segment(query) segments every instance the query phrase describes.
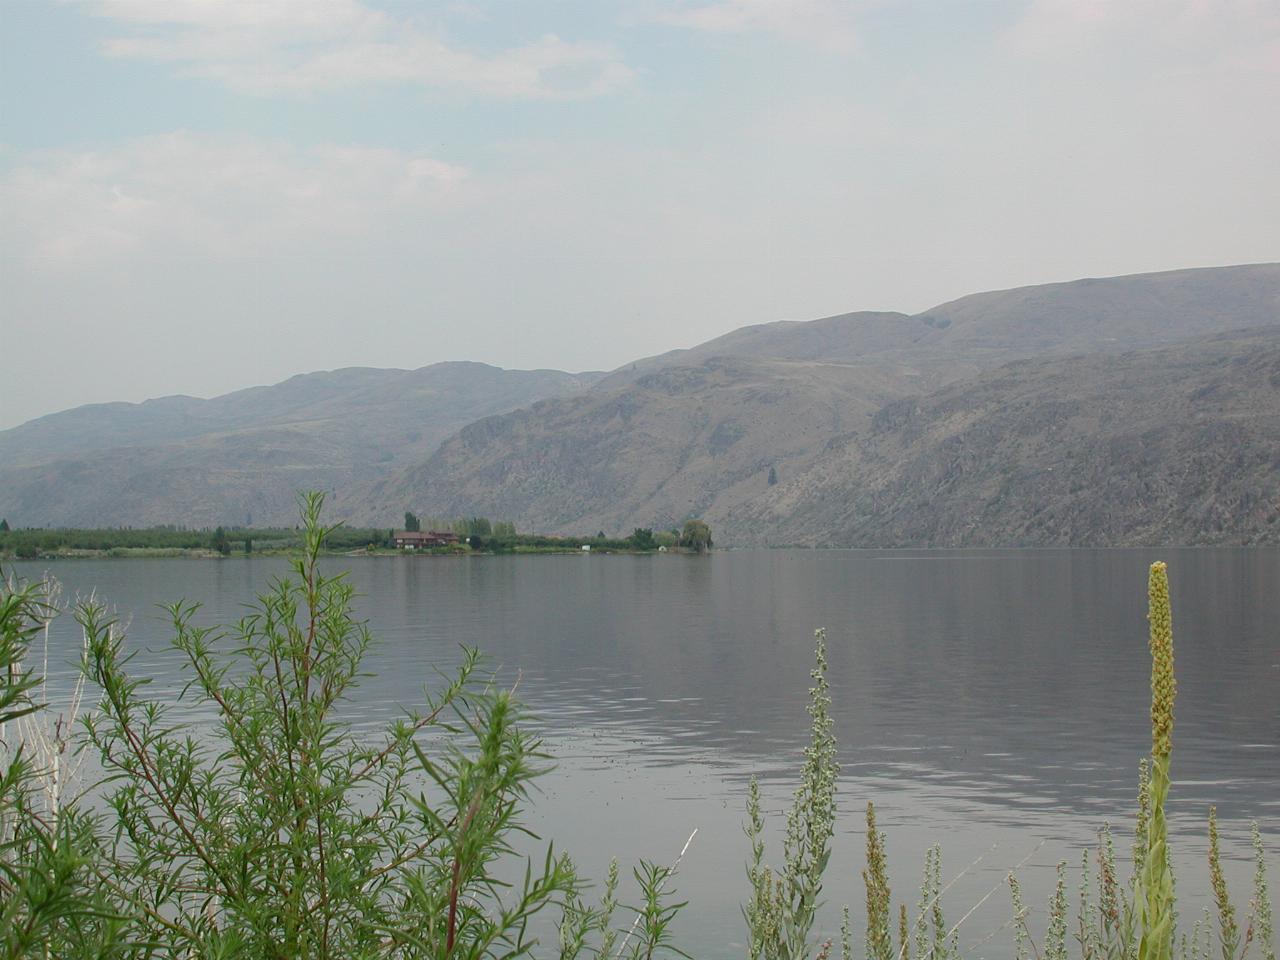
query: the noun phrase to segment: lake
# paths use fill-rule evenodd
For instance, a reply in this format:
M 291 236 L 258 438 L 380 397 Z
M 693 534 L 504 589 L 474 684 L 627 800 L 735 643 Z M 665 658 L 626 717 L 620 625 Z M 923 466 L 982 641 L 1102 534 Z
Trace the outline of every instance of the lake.
M 329 558 L 326 567 L 348 571 L 376 640 L 352 716 L 372 731 L 458 661 L 458 644 L 479 645 L 519 688 L 557 760 L 530 817 L 537 831 L 573 854 L 585 874 L 602 877 L 610 855 L 620 858 L 625 876 L 639 857 L 671 863 L 695 827 L 699 831 L 679 868 L 683 945 L 698 958 L 740 957 L 747 843 L 742 831 L 748 778 L 759 775 L 777 841 L 808 733 L 805 709 L 815 627 L 827 628 L 833 708 L 840 747 L 840 821 L 826 887 L 828 929 L 835 933 L 840 902 L 862 915 L 863 809 L 872 798 L 887 840 L 894 901 L 916 905 L 925 849 L 942 844 L 944 881 L 963 872 L 944 900 L 950 923 L 978 905 L 961 929 L 961 946 L 973 956 L 1004 958 L 1014 953 L 1005 873 L 1017 863 L 1038 937 L 1057 861 L 1070 862 L 1069 894 L 1074 905 L 1080 854 L 1105 820 L 1114 823 L 1120 852 L 1130 849 L 1138 759 L 1149 751 L 1146 577 L 1152 559 L 1169 561 L 1179 684 L 1170 819 L 1184 929 L 1207 903 L 1205 815 L 1216 802 L 1237 907 L 1246 910 L 1251 872 L 1247 823 L 1259 819 L 1269 852 L 1273 891 L 1280 883 L 1280 616 L 1280 549 L 1179 549 L 1169 550 L 899 551 L 740 551 L 709 555 Z M 229 622 L 289 563 L 281 557 L 220 560 L 79 560 L 15 565 L 24 577 L 50 570 L 72 595 L 94 589 L 127 619 L 135 672 L 148 672 L 169 696 L 180 684 L 160 603 L 185 598 L 205 604 L 197 623 Z M 65 688 L 78 638 L 66 617 L 56 630 L 50 666 L 53 693 Z

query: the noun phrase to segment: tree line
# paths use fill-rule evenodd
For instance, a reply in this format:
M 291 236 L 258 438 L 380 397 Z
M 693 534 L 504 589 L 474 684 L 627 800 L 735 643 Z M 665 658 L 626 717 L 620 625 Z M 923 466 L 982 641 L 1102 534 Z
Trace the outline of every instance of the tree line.
M 300 528 L 225 526 L 190 528 L 169 525 L 144 528 L 11 528 L 7 521 L 0 519 L 0 555 L 26 559 L 79 551 L 110 553 L 210 551 L 224 556 L 257 551 L 293 551 L 303 546 L 303 532 Z M 599 530 L 595 535 L 555 536 L 519 532 L 513 521 L 474 516 L 456 518 L 422 517 L 406 511 L 404 530 L 453 533 L 473 551 L 512 552 L 519 550 L 579 549 L 589 545 L 594 549 L 645 552 L 679 548 L 702 553 L 712 547 L 711 530 L 705 522 L 693 518 L 680 527 L 663 530 L 636 527 L 628 536 L 612 537 Z M 339 526 L 327 529 L 323 544 L 327 550 L 393 549 L 395 529 Z
M 473 549 L 487 549 L 497 552 L 519 548 L 565 549 L 586 546 L 605 550 L 654 551 L 679 547 L 697 552 L 705 552 L 713 546 L 710 526 L 700 519 L 689 519 L 683 526 L 660 531 L 637 527 L 626 537 L 608 537 L 602 529 L 593 536 L 555 536 L 518 532 L 514 522 L 507 520 L 493 521 L 486 517 L 461 517 L 450 520 L 438 517 L 420 517 L 411 511 L 404 513 L 404 530 L 408 532 L 448 532 L 456 535 Z
M 11 528 L 5 523 L 0 529 L 0 554 L 25 559 L 72 551 L 212 551 L 223 555 L 258 550 L 300 550 L 305 532 L 298 528 L 254 528 L 233 526 L 193 529 L 170 526 L 137 528 Z M 327 531 L 325 547 L 332 550 L 350 550 L 375 545 L 389 545 L 389 530 L 378 528 L 338 527 Z

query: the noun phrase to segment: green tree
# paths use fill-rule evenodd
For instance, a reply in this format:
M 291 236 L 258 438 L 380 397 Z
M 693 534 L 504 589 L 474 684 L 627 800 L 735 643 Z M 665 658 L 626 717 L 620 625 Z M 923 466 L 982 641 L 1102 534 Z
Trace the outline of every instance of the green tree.
M 10 528 L 6 518 L 0 518 L 0 532 L 9 532 Z
M 253 553 L 253 545 L 251 537 L 246 536 L 244 540 L 244 553 L 247 555 Z
M 628 539 L 633 549 L 640 550 L 651 550 L 656 549 L 657 545 L 652 529 L 642 528 L 635 528 Z
M 223 556 L 228 556 L 231 551 L 231 547 L 230 542 L 223 527 L 219 526 L 215 530 L 212 541 L 212 548 Z
M 408 532 L 416 532 L 420 531 L 421 527 L 419 519 L 413 512 L 406 511 L 404 515 L 404 529 Z
M 680 546 L 700 553 L 709 550 L 713 545 L 710 528 L 703 520 L 691 519 L 686 521 L 680 535 Z

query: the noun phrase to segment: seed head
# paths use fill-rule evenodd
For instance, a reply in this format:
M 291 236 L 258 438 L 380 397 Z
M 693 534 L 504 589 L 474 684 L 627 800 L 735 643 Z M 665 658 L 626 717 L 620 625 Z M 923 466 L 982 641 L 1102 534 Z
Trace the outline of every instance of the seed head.
M 1149 603 L 1150 651 L 1152 659 L 1151 688 L 1152 756 L 1166 758 L 1171 754 L 1174 716 L 1173 711 L 1176 688 L 1174 669 L 1172 627 L 1166 564 L 1162 561 L 1151 564 L 1149 580 Z

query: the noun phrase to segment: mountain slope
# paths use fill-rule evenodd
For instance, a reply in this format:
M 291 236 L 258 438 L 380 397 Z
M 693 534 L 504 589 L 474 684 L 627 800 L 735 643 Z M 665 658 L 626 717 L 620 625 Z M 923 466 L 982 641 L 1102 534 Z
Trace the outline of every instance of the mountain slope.
M 938 524 L 909 525 L 890 494 L 866 502 L 897 520 L 843 525 L 838 471 L 855 472 L 868 490 L 900 468 L 924 448 L 892 444 L 882 429 L 900 402 L 946 397 L 973 388 L 971 416 L 994 417 L 1000 389 L 1033 389 L 1008 372 L 989 373 L 1004 363 L 1090 354 L 1095 360 L 1246 328 L 1280 327 L 1280 264 L 1259 264 L 1085 280 L 976 294 L 912 316 L 885 312 L 852 313 L 809 322 L 781 322 L 744 328 L 695 347 L 635 361 L 606 375 L 500 370 L 479 364 L 440 364 L 414 371 L 351 369 L 307 375 L 205 401 L 187 397 L 80 408 L 0 433 L 0 514 L 19 524 L 288 523 L 293 517 L 292 492 L 301 486 L 330 489 L 337 516 L 390 527 L 407 508 L 426 514 L 489 514 L 541 531 L 626 533 L 634 526 L 666 526 L 698 513 L 713 522 L 721 542 L 881 542 L 934 536 L 965 543 L 980 534 Z M 1043 528 L 1005 526 L 995 507 L 980 522 L 999 536 L 1085 538 L 1089 521 Z M 992 446 L 989 455 L 1023 471 L 1055 449 L 1029 443 L 1016 449 Z M 1002 413 L 1008 433 L 1035 432 L 1047 398 Z M 1145 417 L 1140 398 L 1106 387 L 1114 415 Z M 1194 453 L 1179 438 L 1193 426 L 1189 420 L 1156 449 L 1157 459 Z M 1099 538 L 1143 536 L 1141 529 L 1110 528 L 1095 519 Z M 1105 384 L 1100 368 L 1084 366 L 1075 374 Z M 1226 440 L 1200 437 L 1226 457 Z M 1208 405 L 1183 410 L 1216 417 L 1215 407 Z M 837 448 L 849 461 L 831 468 Z M 1245 507 L 1224 492 L 1222 504 Z M 1263 433 L 1239 441 L 1265 443 Z M 768 485 L 771 467 L 782 484 Z
M 369 520 L 408 508 L 435 515 L 477 514 L 514 519 L 523 530 L 558 531 L 598 529 L 629 532 L 633 526 L 669 527 L 691 514 L 727 511 L 765 489 L 770 466 L 784 473 L 819 449 L 829 436 L 854 428 L 889 398 L 905 394 L 898 371 L 825 364 L 721 357 L 695 365 L 659 369 L 615 390 L 595 389 L 574 397 L 544 401 L 514 413 L 487 418 L 464 428 L 428 459 L 344 503 L 356 517 Z
M 645 374 L 673 366 L 695 366 L 715 357 L 733 357 L 741 359 L 852 363 L 890 356 L 898 358 L 931 331 L 931 327 L 904 314 L 888 312 L 856 312 L 809 321 L 778 321 L 744 327 L 690 348 L 671 351 L 627 364 L 605 377 L 598 385 L 600 389 L 611 389 L 629 384 Z
M 356 368 L 297 376 L 274 386 L 257 387 L 207 400 L 176 396 L 139 404 L 92 405 L 49 416 L 0 433 L 0 514 L 21 525 L 212 524 L 233 522 L 290 523 L 294 518 L 293 492 L 302 486 L 342 490 L 429 455 L 441 440 L 469 421 L 548 397 L 579 392 L 598 379 L 598 374 L 573 375 L 555 371 L 508 371 L 476 363 L 442 363 L 412 371 Z
M 1191 269 L 1040 285 L 971 295 L 927 310 L 916 318 L 932 324 L 936 331 L 924 344 L 931 348 L 943 347 L 955 355 L 977 357 L 995 354 L 1001 357 L 1075 353 L 1103 350 L 1117 352 L 1156 346 L 1173 340 L 1201 336 L 1229 330 L 1280 324 L 1280 262 L 1237 266 Z
M 1280 265 L 1270 264 L 1088 280 L 980 294 L 913 316 L 861 312 L 804 323 L 785 322 L 745 328 L 699 346 L 638 361 L 611 374 L 582 396 L 548 402 L 473 425 L 446 441 L 434 456 L 354 498 L 351 508 L 369 519 L 407 508 L 442 514 L 475 513 L 511 517 L 526 527 L 553 532 L 627 532 L 634 526 L 664 526 L 696 514 L 710 520 L 727 544 L 772 541 L 843 542 L 806 527 L 789 528 L 787 516 L 770 514 L 762 527 L 750 503 L 778 496 L 766 483 L 770 466 L 784 480 L 810 468 L 841 433 L 864 434 L 873 427 L 872 415 L 884 403 L 934 391 L 1021 357 L 1068 356 L 1072 350 L 1111 354 L 1185 337 L 1280 322 Z M 823 519 L 822 488 L 792 487 L 805 505 Z M 881 471 L 892 466 L 887 454 L 877 464 Z
M 889 403 L 876 415 L 870 429 L 833 443 L 806 471 L 771 490 L 732 518 L 730 536 L 764 542 L 856 546 L 1116 545 L 1280 542 L 1280 328 L 1218 335 L 1152 351 L 1022 361 L 926 395 Z
M 1200 268 L 1106 278 L 1092 278 L 973 294 L 913 315 L 879 312 L 849 313 L 807 322 L 781 321 L 745 327 L 694 347 L 639 360 L 615 370 L 598 385 L 602 390 L 622 385 L 643 374 L 663 367 L 695 364 L 716 356 L 850 363 L 866 362 L 915 363 L 927 360 L 958 375 L 1023 357 L 1102 351 L 1119 352 L 1148 347 L 1173 340 L 1280 323 L 1280 263 Z

